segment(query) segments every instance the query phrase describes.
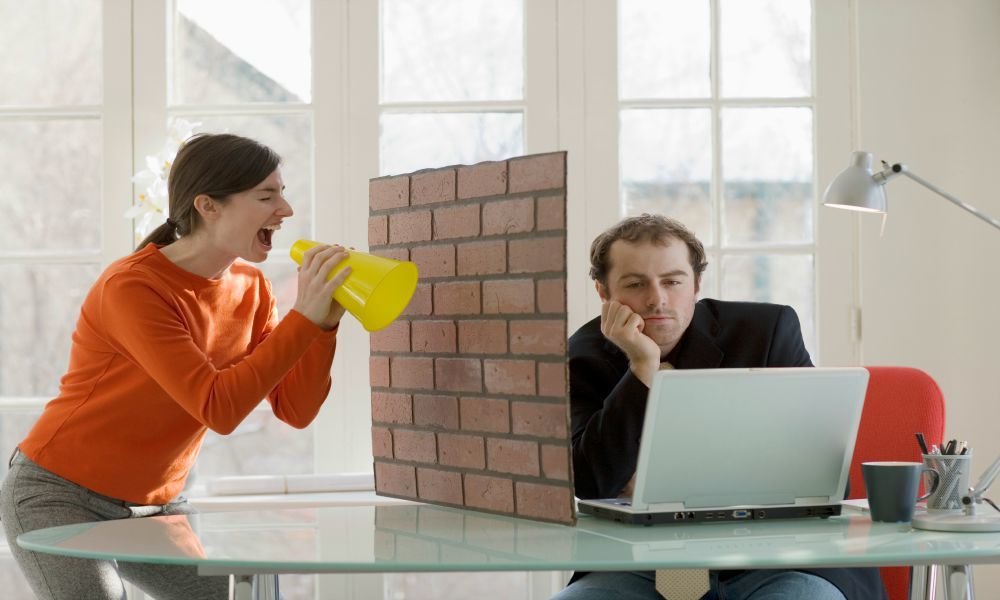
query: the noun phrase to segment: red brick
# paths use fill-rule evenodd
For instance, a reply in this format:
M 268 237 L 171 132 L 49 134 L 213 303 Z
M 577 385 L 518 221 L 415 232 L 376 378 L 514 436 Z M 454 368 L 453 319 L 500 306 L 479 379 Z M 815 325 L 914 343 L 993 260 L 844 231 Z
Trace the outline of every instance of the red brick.
M 482 214 L 482 223 L 483 235 L 494 235 L 531 232 L 534 228 L 534 200 L 530 198 L 517 198 L 519 199 L 502 200 L 487 202 L 483 205 Z
M 463 505 L 463 495 L 461 474 L 457 472 L 441 471 L 423 468 L 417 468 L 418 497 L 423 500 L 459 505 Z
M 440 464 L 447 466 L 481 470 L 485 468 L 485 456 L 484 441 L 481 436 L 457 434 L 440 433 L 439 437 L 440 455 Z
M 566 168 L 564 151 L 549 154 L 537 155 L 509 160 L 509 193 L 533 191 L 562 188 L 566 188 Z
M 396 177 L 387 177 L 370 180 L 369 188 L 370 210 L 381 210 L 409 206 L 409 176 L 398 176 Z
M 434 284 L 433 292 L 434 296 L 433 300 L 434 314 L 439 315 L 465 315 L 480 314 L 481 299 L 480 286 L 479 282 L 443 282 Z
M 417 425 L 437 427 L 446 429 L 455 430 L 459 428 L 459 415 L 457 398 L 450 396 L 422 395 L 413 395 L 413 409 L 414 421 Z
M 494 394 L 531 395 L 536 394 L 535 362 L 530 360 L 498 360 L 486 359 L 483 367 L 486 392 Z
M 565 313 L 565 301 L 566 297 L 565 280 L 561 278 L 557 279 L 542 279 L 536 281 L 537 299 L 537 304 L 538 312 L 543 313 Z
M 551 485 L 523 482 L 515 482 L 515 488 L 517 509 L 516 514 L 527 517 L 564 523 L 575 523 L 572 494 L 570 488 Z
M 449 168 L 411 174 L 411 204 L 416 205 L 453 201 L 456 193 L 456 173 L 454 169 Z
M 523 402 L 511 402 L 512 430 L 514 434 L 563 439 L 567 437 L 568 417 L 566 405 L 561 403 L 556 404 Z
M 440 358 L 435 360 L 435 367 L 436 389 L 441 390 L 464 392 L 478 392 L 482 390 L 482 367 L 479 359 L 459 358 Z
M 539 465 L 539 447 L 537 442 L 520 440 L 489 438 L 487 442 L 487 460 L 488 468 L 493 471 L 522 475 L 538 476 L 540 472 Z
M 486 162 L 471 166 L 463 166 L 458 168 L 457 194 L 459 199 L 464 199 L 507 194 L 507 164 L 504 160 L 500 162 Z
M 465 477 L 465 499 L 468 506 L 485 510 L 509 514 L 514 512 L 513 482 L 508 479 L 478 475 L 468 474 Z
M 403 313 L 404 316 L 421 315 L 429 315 L 433 313 L 432 292 L 432 284 L 418 284 L 415 291 Z
M 387 428 L 373 426 L 371 430 L 373 454 L 374 457 L 389 458 L 393 458 L 392 432 Z
M 437 277 L 447 277 L 455 275 L 455 249 L 454 245 L 419 246 L 411 249 L 411 260 L 417 265 L 420 278 Z
M 390 249 L 386 248 L 380 248 L 376 249 L 372 249 L 371 254 L 378 256 L 395 260 L 404 261 L 409 260 L 409 250 L 406 248 L 394 248 Z
M 566 386 L 566 365 L 563 361 L 559 363 L 538 363 L 538 395 L 543 396 L 565 398 L 567 389 Z
M 519 280 L 502 280 L 486 281 L 482 283 L 483 312 L 487 314 L 518 314 L 533 313 L 535 309 L 534 288 L 534 280 L 526 279 Z
M 509 260 L 509 273 L 532 273 L 552 271 L 565 272 L 565 248 L 564 237 L 525 239 L 511 240 L 509 244 L 508 254 Z
M 441 208 L 435 209 L 433 213 L 433 228 L 435 240 L 478 236 L 480 231 L 480 205 L 473 204 L 464 206 Z
M 506 433 L 510 431 L 509 414 L 509 403 L 506 399 L 492 398 L 470 398 L 462 397 L 460 401 L 460 414 L 461 426 L 462 430 Z
M 569 449 L 564 445 L 553 445 L 543 444 L 541 447 L 541 462 L 542 476 L 546 478 L 565 481 L 569 481 Z
M 410 498 L 416 498 L 417 491 L 415 469 L 411 466 L 376 461 L 374 465 L 374 472 L 377 491 L 391 495 L 400 496 Z
M 390 357 L 391 387 L 395 388 L 434 389 L 433 370 L 433 362 L 431 358 L 419 357 Z
M 547 196 L 537 198 L 537 220 L 536 229 L 539 231 L 556 230 L 566 230 L 566 225 L 565 212 L 566 206 L 564 194 L 555 196 Z
M 435 434 L 431 432 L 402 429 L 395 429 L 393 433 L 393 442 L 394 454 L 397 460 L 430 463 L 436 463 L 437 457 Z
M 566 336 L 563 321 L 551 320 L 519 320 L 510 322 L 510 352 L 517 355 L 532 354 L 547 354 L 565 356 Z
M 410 352 L 410 337 L 409 322 L 398 320 L 381 330 L 370 334 L 370 345 L 373 352 Z
M 368 225 L 368 240 L 369 248 L 387 244 L 388 240 L 388 217 L 385 215 L 369 216 Z
M 507 352 L 507 322 L 503 320 L 480 320 L 466 321 L 458 321 L 458 351 L 463 354 L 502 354 Z
M 369 358 L 370 366 L 370 385 L 373 387 L 388 387 L 390 384 L 389 369 L 389 357 L 385 356 L 372 356 Z
M 456 349 L 456 333 L 454 321 L 413 321 L 412 326 L 412 352 L 447 353 L 454 353 Z
M 401 243 L 421 242 L 431 240 L 431 211 L 417 211 L 413 212 L 397 213 L 389 215 L 389 242 L 394 244 Z
M 376 422 L 384 422 L 402 424 L 407 424 L 412 423 L 412 405 L 410 396 L 405 394 L 378 392 L 372 392 L 372 420 Z
M 499 274 L 506 272 L 506 243 L 503 239 L 494 241 L 478 242 L 460 244 L 457 248 L 457 275 L 465 275 Z

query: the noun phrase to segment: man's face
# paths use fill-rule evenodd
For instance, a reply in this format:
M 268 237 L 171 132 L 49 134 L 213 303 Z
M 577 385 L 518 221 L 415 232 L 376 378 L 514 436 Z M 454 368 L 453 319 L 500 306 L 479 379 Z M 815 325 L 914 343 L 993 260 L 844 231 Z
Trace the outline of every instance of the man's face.
M 610 267 L 606 287 L 597 282 L 597 289 L 603 301 L 614 300 L 627 306 L 644 319 L 643 333 L 657 343 L 664 355 L 674 348 L 689 325 L 693 316 L 699 285 L 691 267 L 687 245 L 680 241 L 670 239 L 666 246 L 648 242 L 633 243 L 618 239 L 611 246 L 609 252 Z

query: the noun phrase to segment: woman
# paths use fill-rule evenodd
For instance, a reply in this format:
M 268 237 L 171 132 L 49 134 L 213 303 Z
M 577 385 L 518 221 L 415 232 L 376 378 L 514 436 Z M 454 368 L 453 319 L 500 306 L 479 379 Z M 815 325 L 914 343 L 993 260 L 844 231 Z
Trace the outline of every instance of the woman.
M 328 393 L 338 324 L 345 310 L 330 297 L 351 271 L 347 267 L 327 282 L 327 274 L 348 255 L 341 246 L 320 246 L 307 251 L 299 271 L 297 297 L 293 309 L 279 322 L 270 284 L 257 268 L 235 260 L 263 262 L 272 248 L 272 235 L 293 212 L 285 197 L 278 156 L 268 147 L 241 136 L 195 135 L 179 150 L 168 179 L 169 218 L 132 254 L 113 263 L 97 280 L 84 302 L 72 341 L 69 365 L 58 392 L 13 455 L 0 495 L 0 516 L 12 553 L 39 598 L 123 598 L 123 577 L 157 598 L 225 598 L 229 585 L 226 577 L 198 577 L 194 568 L 78 559 L 25 551 L 14 542 L 19 533 L 64 524 L 193 512 L 180 494 L 208 428 L 227 435 L 267 396 L 275 416 L 298 429 L 313 421 Z

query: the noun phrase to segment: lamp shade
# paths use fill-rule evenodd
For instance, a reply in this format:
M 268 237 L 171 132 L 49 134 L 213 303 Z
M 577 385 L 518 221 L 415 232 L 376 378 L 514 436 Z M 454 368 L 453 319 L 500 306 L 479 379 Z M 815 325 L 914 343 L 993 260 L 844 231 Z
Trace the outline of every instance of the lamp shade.
M 871 153 L 857 151 L 852 153 L 849 166 L 832 181 L 824 192 L 823 201 L 824 205 L 834 207 L 866 212 L 886 213 L 887 203 L 883 183 L 875 179 L 872 169 L 873 158 Z

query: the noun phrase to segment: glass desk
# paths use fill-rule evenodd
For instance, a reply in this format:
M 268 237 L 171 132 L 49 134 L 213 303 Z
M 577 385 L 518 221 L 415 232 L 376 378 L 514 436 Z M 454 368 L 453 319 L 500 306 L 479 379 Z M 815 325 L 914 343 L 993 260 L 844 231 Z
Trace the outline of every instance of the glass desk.
M 582 516 L 576 528 L 429 505 L 308 508 L 247 512 L 227 512 L 124 520 L 56 527 L 22 534 L 17 543 L 30 550 L 77 557 L 169 564 L 196 565 L 203 574 L 230 574 L 232 598 L 277 598 L 277 573 L 479 571 L 648 570 L 660 568 L 704 568 L 719 569 L 1000 563 L 1000 533 L 951 533 L 915 530 L 906 525 L 872 523 L 867 516 L 845 516 L 822 520 L 774 521 L 657 526 L 630 526 Z

